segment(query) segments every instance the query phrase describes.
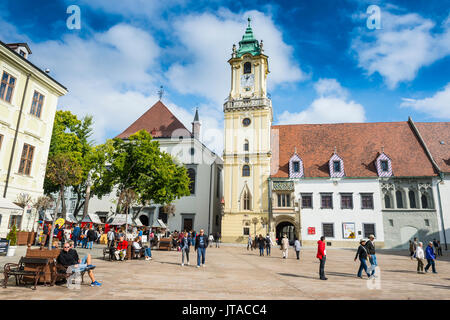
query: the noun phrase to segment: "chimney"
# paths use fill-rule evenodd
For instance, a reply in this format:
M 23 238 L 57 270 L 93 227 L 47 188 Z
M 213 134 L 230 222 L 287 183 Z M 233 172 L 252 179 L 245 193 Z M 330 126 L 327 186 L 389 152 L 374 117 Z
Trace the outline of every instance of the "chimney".
M 199 121 L 198 109 L 197 107 L 195 115 L 194 120 L 192 123 L 192 133 L 193 137 L 199 140 L 200 134 L 200 127 L 201 125 Z

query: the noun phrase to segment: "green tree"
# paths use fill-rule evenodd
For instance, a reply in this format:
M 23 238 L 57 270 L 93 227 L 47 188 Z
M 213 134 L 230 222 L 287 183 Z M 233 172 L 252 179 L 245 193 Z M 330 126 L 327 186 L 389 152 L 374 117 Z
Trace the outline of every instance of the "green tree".
M 58 211 L 58 206 L 60 201 L 63 203 L 65 187 L 69 185 L 75 185 L 80 183 L 82 175 L 82 170 L 81 166 L 76 158 L 72 154 L 66 153 L 52 155 L 48 160 L 46 174 L 46 178 L 54 185 L 58 187 L 58 199 L 56 202 L 56 206 L 53 221 L 49 244 L 49 249 L 51 249 L 54 230 L 55 226 L 55 222 L 57 217 Z
M 168 204 L 179 198 L 190 194 L 189 187 L 190 180 L 184 167 L 176 162 L 169 154 L 160 150 L 158 142 L 152 139 L 151 135 L 143 129 L 130 137 L 128 141 L 117 138 L 113 140 L 113 146 L 111 156 L 109 160 L 111 164 L 105 175 L 105 181 L 116 186 L 119 198 L 118 205 L 118 211 L 128 215 L 130 207 L 136 203 L 143 205 L 149 204 L 151 202 L 163 205 Z

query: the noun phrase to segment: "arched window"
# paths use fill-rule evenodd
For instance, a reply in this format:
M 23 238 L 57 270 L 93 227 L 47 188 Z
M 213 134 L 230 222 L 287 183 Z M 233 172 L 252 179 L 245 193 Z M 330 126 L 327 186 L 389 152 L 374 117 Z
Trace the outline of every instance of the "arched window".
M 387 193 L 384 198 L 385 206 L 385 208 L 391 208 L 391 200 L 389 195 Z
M 245 64 L 244 62 L 244 74 L 247 74 L 251 73 L 251 64 L 250 62 L 246 62 Z
M 251 210 L 251 205 L 250 207 L 251 202 L 251 198 L 250 193 L 248 190 L 244 190 L 242 201 L 243 201 L 243 209 L 246 210 Z
M 403 203 L 402 192 L 398 190 L 397 189 L 396 194 L 397 208 L 404 208 Z
M 249 151 L 249 141 L 247 140 L 245 140 L 244 145 L 244 151 Z
M 422 207 L 423 209 L 427 209 L 429 208 L 428 199 L 426 195 L 427 194 L 422 194 L 421 199 Z
M 190 179 L 189 189 L 191 194 L 195 194 L 195 185 L 196 173 L 195 169 L 190 168 L 186 170 Z
M 410 208 L 415 208 L 417 207 L 416 204 L 415 194 L 414 191 L 410 190 L 408 193 L 409 200 L 410 206 Z
M 242 176 L 246 177 L 250 176 L 250 166 L 248 165 L 244 165 L 242 171 Z

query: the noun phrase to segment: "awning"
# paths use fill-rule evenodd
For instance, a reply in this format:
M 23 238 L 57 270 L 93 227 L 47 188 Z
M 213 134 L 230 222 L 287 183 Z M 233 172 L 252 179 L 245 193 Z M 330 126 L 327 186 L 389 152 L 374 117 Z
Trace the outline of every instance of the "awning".
M 77 219 L 75 217 L 72 213 L 68 213 L 67 216 L 67 217 L 66 221 L 70 223 L 78 223 Z
M 125 225 L 127 220 L 125 214 L 116 214 L 116 215 L 112 217 L 113 218 L 108 221 L 111 221 L 107 224 L 112 225 Z M 136 219 L 133 221 L 131 215 L 128 215 L 128 225 L 137 226 L 143 226 L 140 220 Z
M 160 219 L 158 219 L 153 223 L 152 228 L 157 228 L 168 229 L 164 222 Z
M 93 223 L 98 224 L 103 224 L 97 214 L 93 213 L 88 213 L 84 219 L 81 222 Z
M 17 205 L 5 198 L 1 197 L 0 198 L 0 214 L 2 211 L 13 215 L 20 215 L 23 213 L 23 209 Z

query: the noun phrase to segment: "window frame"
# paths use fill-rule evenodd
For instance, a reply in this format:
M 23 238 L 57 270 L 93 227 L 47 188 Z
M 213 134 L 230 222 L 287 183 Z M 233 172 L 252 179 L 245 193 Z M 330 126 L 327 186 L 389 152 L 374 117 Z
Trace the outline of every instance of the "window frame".
M 362 223 L 363 238 L 368 238 L 370 234 L 372 234 L 376 237 L 375 238 L 377 237 L 376 228 L 376 223 Z M 373 225 L 373 233 L 370 233 L 366 235 L 366 233 L 365 226 L 368 225 Z
M 333 172 L 336 173 L 340 173 L 342 170 L 341 165 L 341 161 L 339 160 L 333 160 Z M 338 169 L 340 170 L 336 170 L 336 165 L 338 165 Z
M 249 177 L 251 176 L 251 172 L 250 165 L 246 164 L 244 166 L 243 164 L 242 171 L 242 177 Z M 247 173 L 248 171 L 248 175 Z
M 321 209 L 333 209 L 333 193 L 320 193 L 321 198 L 320 202 L 321 206 Z M 323 204 L 323 197 L 325 196 L 330 196 L 331 198 L 331 206 L 329 207 L 324 207 Z
M 251 74 L 252 72 L 252 63 L 248 61 L 246 62 L 244 62 L 243 67 L 243 74 Z M 248 66 L 250 67 L 248 70 Z
M 250 227 L 243 227 L 243 235 L 246 236 L 250 235 Z M 247 228 L 248 232 L 247 233 L 245 232 Z
M 324 238 L 335 238 L 335 232 L 334 223 L 322 222 L 322 235 L 326 237 Z M 332 227 L 332 233 L 333 235 L 331 236 L 325 235 L 325 230 L 324 226 L 327 225 L 331 225 Z
M 277 195 L 277 207 L 280 208 L 290 208 L 291 206 L 292 201 L 291 200 L 291 194 L 289 193 L 276 193 Z
M 2 100 L 11 104 L 11 102 L 13 98 L 14 93 L 17 82 L 17 78 L 5 71 L 4 70 L 0 79 L 0 100 Z M 10 96 L 9 100 L 6 99 L 8 92 L 9 89 L 11 89 Z M 2 94 L 1 92 L 1 88 L 3 84 L 5 89 L 4 90 Z M 5 82 L 4 80 L 4 76 L 8 74 L 8 76 Z M 11 79 L 14 79 L 14 82 L 11 86 Z
M 374 208 L 374 202 L 373 193 L 360 193 L 361 203 L 361 209 L 366 210 L 373 210 Z M 370 197 L 371 205 L 371 207 L 364 207 L 364 197 Z
M 382 172 L 389 172 L 389 161 L 387 160 L 380 160 L 380 167 Z M 384 163 L 387 166 L 385 167 L 384 168 Z
M 353 197 L 353 193 L 340 193 L 341 199 L 341 207 L 339 208 L 343 209 L 341 210 L 348 209 L 352 210 L 354 208 Z M 350 206 L 348 207 L 344 207 L 344 197 L 350 197 Z
M 293 166 L 293 172 L 295 173 L 299 173 L 300 171 L 300 161 L 294 161 L 292 162 Z
M 313 194 L 311 193 L 300 193 L 301 203 L 301 208 L 304 209 L 313 209 Z M 305 196 L 310 198 L 310 207 L 308 207 L 304 206 L 303 200 Z
M 190 195 L 191 196 L 196 194 L 196 177 L 197 173 L 195 168 L 187 168 L 187 170 L 190 181 L 189 185 Z M 193 180 L 190 174 L 190 172 L 193 172 Z
M 43 107 L 45 99 L 45 96 L 38 91 L 36 89 L 33 94 L 31 107 L 30 110 L 30 114 L 40 119 L 42 114 Z M 37 94 L 37 99 L 36 97 Z
M 25 143 L 24 144 L 22 150 L 21 157 L 19 163 L 19 168 L 18 173 L 23 175 L 30 176 L 35 152 L 35 147 L 29 144 Z M 24 152 L 26 145 L 27 147 L 27 152 L 25 158 L 24 156 Z M 31 158 L 30 155 L 30 150 L 32 151 L 31 154 Z M 24 163 L 22 167 L 22 162 Z M 28 173 L 27 171 L 28 168 Z
M 400 190 L 396 190 L 395 192 L 396 208 L 397 209 L 406 209 L 405 203 L 404 200 L 405 200 L 403 196 L 403 192 Z M 402 206 L 400 208 L 399 203 L 399 201 L 398 194 L 400 194 L 400 198 Z

